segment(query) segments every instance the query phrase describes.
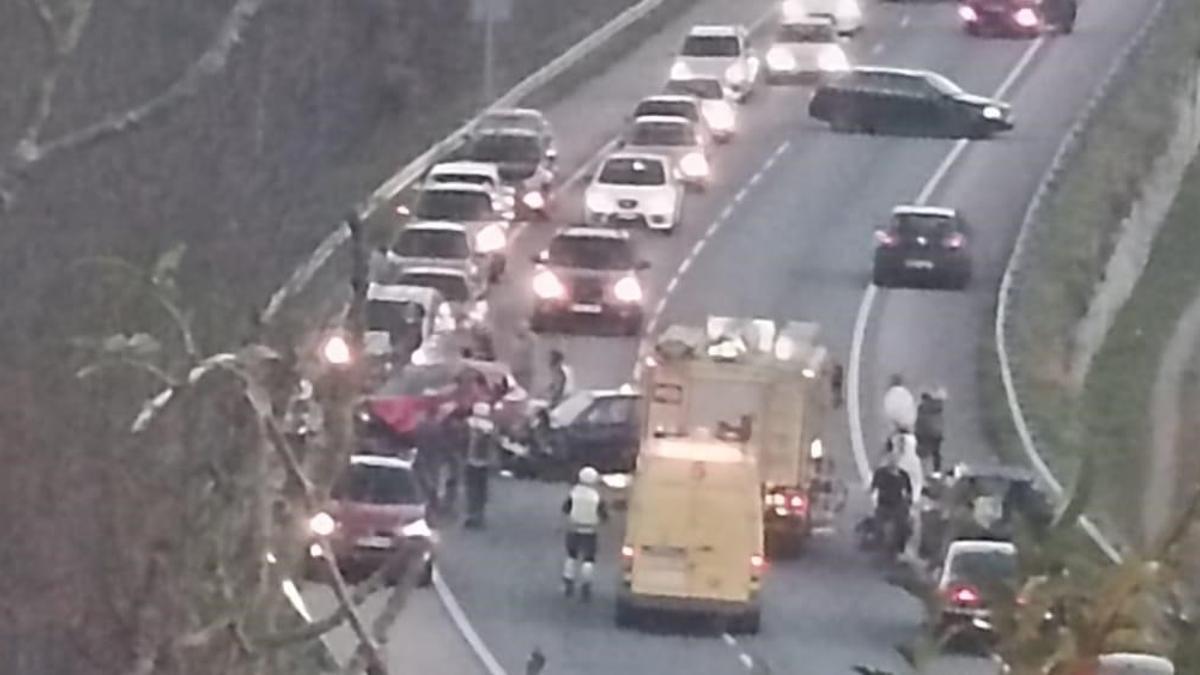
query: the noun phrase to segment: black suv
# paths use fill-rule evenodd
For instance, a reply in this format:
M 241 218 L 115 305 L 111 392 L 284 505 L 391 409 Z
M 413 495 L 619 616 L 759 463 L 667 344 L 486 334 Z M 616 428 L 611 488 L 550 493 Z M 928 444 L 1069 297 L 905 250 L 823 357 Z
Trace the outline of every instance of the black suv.
M 931 284 L 961 289 L 970 281 L 971 262 L 967 249 L 967 226 L 955 210 L 945 208 L 917 206 L 899 206 L 894 209 L 888 227 L 876 232 L 876 245 L 874 259 L 873 282 L 879 286 L 900 286 L 922 284 Z
M 640 332 L 643 321 L 643 290 L 637 273 L 649 264 L 637 258 L 628 232 L 614 229 L 585 227 L 570 227 L 556 234 L 546 249 L 532 258 L 536 266 L 532 282 L 535 298 L 531 326 L 536 331 L 546 331 L 563 319 L 582 319 L 615 320 L 624 335 L 635 335 Z
M 1010 107 L 1003 102 L 967 93 L 945 77 L 932 72 L 885 68 L 856 68 L 819 85 L 810 103 L 808 112 L 813 118 L 828 122 L 835 131 L 978 138 L 986 138 L 1013 127 Z

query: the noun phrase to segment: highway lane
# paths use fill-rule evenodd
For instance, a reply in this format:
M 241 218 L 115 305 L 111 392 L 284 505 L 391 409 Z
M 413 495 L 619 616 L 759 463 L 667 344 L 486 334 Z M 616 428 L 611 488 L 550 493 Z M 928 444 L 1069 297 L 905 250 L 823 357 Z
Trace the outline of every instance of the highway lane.
M 715 222 L 726 223 L 695 260 L 667 307 L 666 317 L 699 320 L 708 312 L 751 313 L 797 317 L 813 315 L 788 306 L 797 294 L 840 304 L 845 322 L 830 321 L 833 346 L 844 351 L 859 291 L 865 284 L 861 262 L 870 241 L 870 227 L 893 201 L 872 205 L 860 189 L 899 175 L 910 181 L 931 173 L 952 143 L 941 141 L 834 136 L 804 119 L 805 92 L 778 89 L 746 108 L 746 136 L 719 154 L 716 164 L 723 181 L 689 205 L 690 227 L 671 238 L 648 238 L 644 245 L 655 265 L 650 306 L 654 306 L 675 270 Z M 557 505 L 562 488 L 510 483 L 500 488 L 494 501 L 493 528 L 480 535 L 451 532 L 442 569 L 470 618 L 503 664 L 514 669 L 533 645 L 540 645 L 565 672 L 610 672 L 649 665 L 674 671 L 731 672 L 739 652 L 710 637 L 651 635 L 615 631 L 611 625 L 611 586 L 603 588 L 594 608 L 566 606 L 556 594 L 559 540 Z M 855 662 L 897 666 L 891 646 L 910 637 L 920 621 L 917 605 L 879 580 L 880 575 L 841 538 L 815 543 L 806 559 L 777 564 L 769 582 L 765 634 L 736 647 L 758 654 L 778 668 L 805 664 L 801 672 L 846 672 Z M 873 7 L 873 27 L 854 48 L 860 60 L 939 68 L 975 91 L 1001 80 L 1028 43 L 1019 42 L 974 43 L 960 36 L 945 6 L 915 8 Z M 583 383 L 609 386 L 626 380 L 636 343 L 632 339 L 571 337 L 545 340 L 563 346 Z M 837 268 L 838 257 L 826 261 L 822 238 L 830 230 L 852 238 L 853 266 Z M 522 316 L 524 270 L 516 269 L 510 292 L 497 299 L 496 310 L 511 321 Z M 599 574 L 613 580 L 612 536 Z M 953 659 L 945 672 L 968 672 L 985 666 Z M 797 262 L 806 252 L 821 263 L 807 270 Z M 759 204 L 773 204 L 766 213 L 748 215 Z M 822 278 L 830 287 L 809 291 Z M 772 157 L 775 169 L 758 173 Z M 521 244 L 537 249 L 537 236 Z M 782 209 L 777 192 L 788 196 Z M 742 194 L 733 211 L 724 210 Z

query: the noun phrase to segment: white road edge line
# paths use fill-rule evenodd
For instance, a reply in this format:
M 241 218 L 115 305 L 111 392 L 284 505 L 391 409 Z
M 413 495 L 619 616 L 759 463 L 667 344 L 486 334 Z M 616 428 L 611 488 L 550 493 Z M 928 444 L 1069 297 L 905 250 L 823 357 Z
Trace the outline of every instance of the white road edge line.
M 864 487 L 869 484 L 871 472 L 870 463 L 866 450 L 861 409 L 861 393 L 862 358 L 867 330 L 878 289 L 874 284 L 870 284 L 864 292 L 854 324 L 848 370 L 847 399 L 847 411 L 849 419 L 851 448 Z M 958 140 L 920 191 L 915 203 L 925 204 L 949 173 L 968 145 L 968 140 Z M 1039 38 L 1026 49 L 991 98 L 1002 98 L 1031 64 L 1034 57 L 1045 43 L 1045 38 Z
M 433 586 L 442 604 L 463 638 L 475 653 L 489 675 L 507 675 L 507 673 L 476 631 L 439 571 L 435 566 L 433 574 Z

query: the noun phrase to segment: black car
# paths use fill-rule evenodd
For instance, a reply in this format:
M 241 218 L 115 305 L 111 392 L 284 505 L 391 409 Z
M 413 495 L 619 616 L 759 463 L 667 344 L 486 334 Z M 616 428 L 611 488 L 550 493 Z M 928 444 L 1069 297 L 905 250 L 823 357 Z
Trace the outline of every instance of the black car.
M 521 477 L 536 477 L 558 480 L 573 480 L 579 469 L 586 465 L 595 468 L 602 473 L 627 473 L 633 470 L 636 460 L 640 429 L 638 414 L 640 397 L 631 387 L 613 390 L 584 390 L 574 393 L 553 409 L 541 412 L 532 424 L 532 439 L 525 454 L 506 454 L 504 462 L 506 467 Z
M 519 220 L 525 220 L 531 217 L 545 218 L 549 212 L 552 187 L 556 178 L 557 152 L 550 136 L 526 128 L 505 128 L 487 127 L 472 134 L 462 149 L 455 155 L 455 159 L 484 162 L 496 164 L 502 181 L 516 189 L 516 215 Z
M 1073 32 L 1077 10 L 1077 0 L 964 0 L 959 4 L 958 13 L 966 32 L 971 35 L 995 35 L 1021 37 L 1035 37 L 1050 28 L 1066 34 Z
M 1010 107 L 1003 102 L 967 93 L 945 77 L 932 72 L 887 68 L 859 67 L 834 77 L 818 86 L 809 105 L 809 113 L 812 117 L 829 123 L 834 131 L 851 133 L 856 132 L 949 137 L 985 138 L 1013 127 Z
M 929 284 L 959 289 L 965 288 L 971 276 L 971 262 L 967 247 L 967 225 L 955 210 L 940 207 L 900 206 L 893 210 L 891 220 L 886 228 L 877 231 L 873 271 L 873 284 L 885 287 Z
M 546 250 L 532 257 L 536 267 L 532 282 L 535 298 L 531 325 L 534 331 L 544 331 L 560 324 L 562 320 L 595 319 L 606 324 L 615 323 L 626 336 L 640 333 L 644 317 L 642 288 L 638 273 L 650 266 L 637 258 L 628 232 L 609 228 L 569 227 L 556 234 Z

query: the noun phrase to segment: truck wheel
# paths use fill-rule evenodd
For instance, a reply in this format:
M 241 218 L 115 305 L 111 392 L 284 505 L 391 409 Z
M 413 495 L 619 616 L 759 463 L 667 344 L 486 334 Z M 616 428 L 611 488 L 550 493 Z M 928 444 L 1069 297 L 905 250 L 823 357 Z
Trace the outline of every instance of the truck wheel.
M 615 623 L 618 627 L 625 628 L 635 627 L 639 618 L 637 610 L 628 603 L 628 601 L 618 599 L 616 602 L 615 613 Z
M 891 275 L 887 274 L 884 268 L 879 265 L 875 265 L 873 269 L 872 280 L 873 284 L 880 287 L 888 287 L 892 285 L 892 280 Z

